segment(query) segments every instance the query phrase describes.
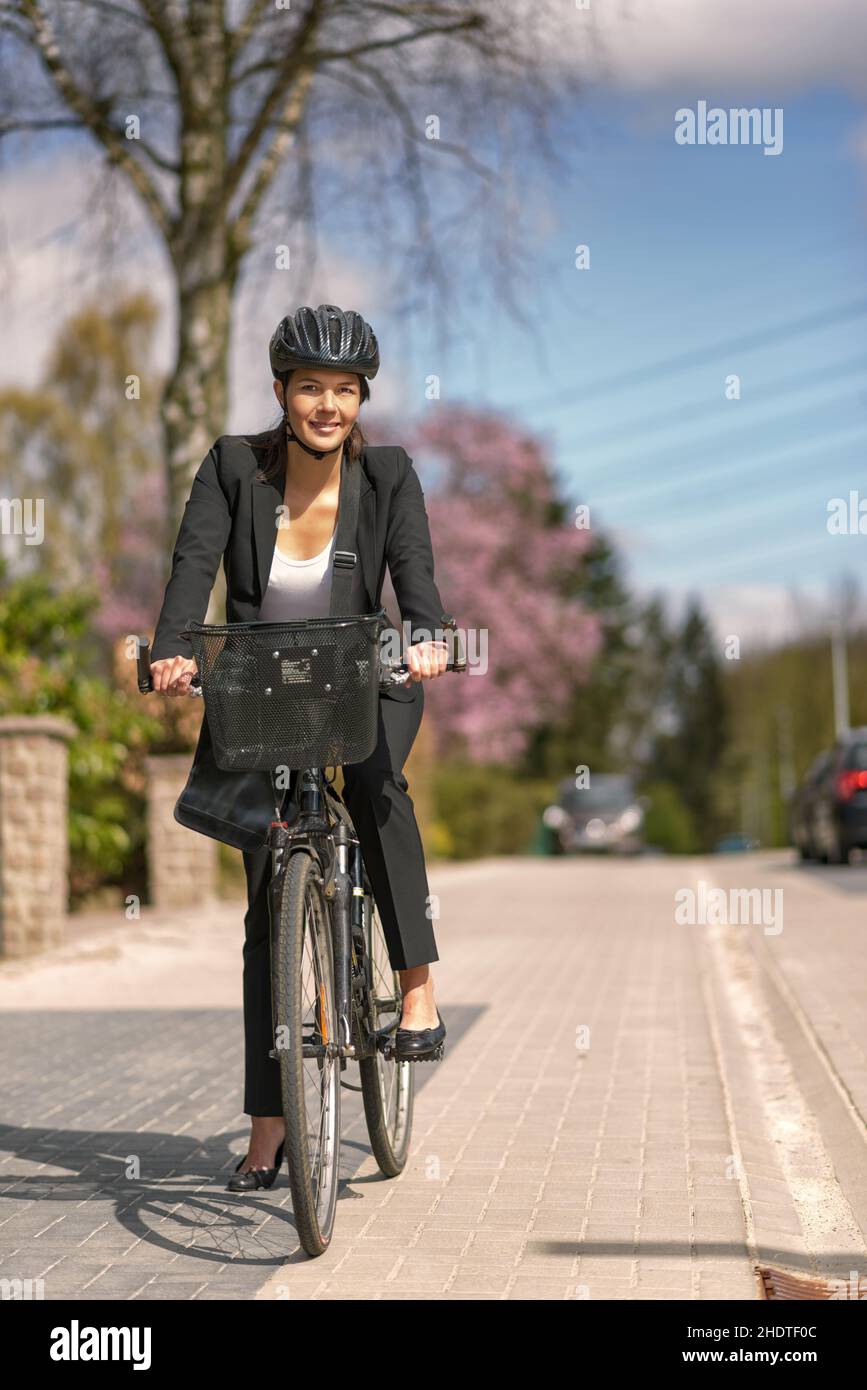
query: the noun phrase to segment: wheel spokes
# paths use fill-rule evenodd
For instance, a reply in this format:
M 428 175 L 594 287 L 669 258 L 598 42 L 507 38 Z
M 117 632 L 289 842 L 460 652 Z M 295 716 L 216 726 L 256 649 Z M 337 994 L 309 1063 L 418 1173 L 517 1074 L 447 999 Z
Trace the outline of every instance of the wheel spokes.
M 390 1027 L 399 1019 L 401 1007 L 398 980 L 390 962 L 382 925 L 371 894 L 367 925 L 367 946 L 371 969 L 371 998 L 376 1013 L 375 1026 L 378 1031 Z M 386 1058 L 382 1051 L 377 1050 L 377 1071 L 382 1102 L 389 1133 L 394 1135 L 398 1121 L 400 1102 L 399 1071 L 400 1064 Z
M 328 1188 L 332 1176 L 335 1137 L 334 1110 L 335 1067 L 338 1061 L 326 1049 L 334 1040 L 333 1008 L 329 1008 L 333 987 L 327 972 L 327 960 L 323 960 L 322 941 L 323 922 L 317 908 L 311 911 L 310 898 L 305 898 L 304 910 L 301 983 L 304 1042 L 324 1049 L 319 1055 L 303 1057 L 304 1079 L 304 1105 L 307 1118 L 307 1143 L 311 1180 L 318 1208 L 321 1193 Z

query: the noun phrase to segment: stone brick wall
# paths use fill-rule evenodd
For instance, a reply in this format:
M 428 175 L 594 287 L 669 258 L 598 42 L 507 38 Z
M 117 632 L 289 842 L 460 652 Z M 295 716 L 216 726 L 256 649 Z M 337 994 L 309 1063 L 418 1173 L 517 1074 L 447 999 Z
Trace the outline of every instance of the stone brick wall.
M 150 902 L 155 907 L 169 910 L 212 900 L 217 896 L 218 870 L 218 842 L 180 825 L 173 817 L 174 805 L 186 782 L 192 759 L 190 754 L 150 756 L 146 760 L 148 783 L 148 874 Z
M 0 716 L 0 955 L 8 957 L 25 956 L 62 943 L 68 906 L 68 742 L 77 732 L 71 722 L 51 716 Z

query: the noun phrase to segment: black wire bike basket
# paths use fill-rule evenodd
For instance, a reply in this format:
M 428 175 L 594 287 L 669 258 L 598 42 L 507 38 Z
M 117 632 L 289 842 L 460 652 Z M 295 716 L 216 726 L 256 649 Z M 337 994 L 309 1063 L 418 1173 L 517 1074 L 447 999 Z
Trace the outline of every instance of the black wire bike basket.
M 381 611 L 370 615 L 313 618 L 283 622 L 258 622 L 209 625 L 189 621 L 185 627 L 198 668 L 215 761 L 223 770 L 255 770 L 294 769 L 359 763 L 371 754 L 377 742 L 381 631 L 386 621 Z

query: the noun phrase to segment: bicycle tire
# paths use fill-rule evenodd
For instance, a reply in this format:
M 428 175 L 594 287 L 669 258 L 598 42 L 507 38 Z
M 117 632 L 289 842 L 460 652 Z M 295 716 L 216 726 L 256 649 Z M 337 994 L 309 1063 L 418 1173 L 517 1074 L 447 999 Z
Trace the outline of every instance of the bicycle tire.
M 319 886 L 319 864 L 306 852 L 298 850 L 290 854 L 282 877 L 272 962 L 275 1022 L 286 1135 L 285 1145 L 295 1220 L 303 1249 L 311 1256 L 321 1255 L 329 1246 L 333 1232 L 338 1188 L 340 1149 L 340 1056 L 303 1057 L 304 1041 L 319 1046 L 338 1042 L 338 1033 L 330 913 Z M 305 950 L 309 955 L 312 1001 L 305 1002 Z M 311 1098 L 312 1118 L 308 1106 L 308 1094 Z M 314 1101 L 318 1091 L 318 1114 Z
M 383 1176 L 396 1178 L 403 1170 L 407 1161 L 413 1119 L 415 1071 L 412 1062 L 387 1060 L 379 1050 L 375 1056 L 359 1059 L 360 1086 L 371 1149 Z M 369 878 L 363 870 L 365 954 L 361 964 L 367 975 L 367 993 L 372 1012 L 369 1022 L 374 1031 L 390 1022 L 389 1014 L 377 1008 L 376 1000 L 392 996 L 396 1002 L 396 1019 L 401 1018 L 402 994 L 398 972 L 391 969 L 385 937 Z M 333 815 L 343 820 L 353 838 L 358 837 L 349 812 L 340 794 L 328 787 L 329 803 Z M 382 989 L 375 989 L 378 980 L 386 980 Z
M 386 1058 L 380 1049 L 372 1056 L 358 1060 L 365 1117 L 372 1150 L 381 1172 L 388 1177 L 398 1176 L 406 1166 L 412 1129 L 415 1072 L 411 1062 Z M 376 1029 L 391 1025 L 393 1013 L 399 1021 L 402 1008 L 402 995 L 398 972 L 390 966 L 384 934 L 372 891 L 365 875 L 364 920 L 365 955 L 363 965 L 366 970 L 372 1026 Z

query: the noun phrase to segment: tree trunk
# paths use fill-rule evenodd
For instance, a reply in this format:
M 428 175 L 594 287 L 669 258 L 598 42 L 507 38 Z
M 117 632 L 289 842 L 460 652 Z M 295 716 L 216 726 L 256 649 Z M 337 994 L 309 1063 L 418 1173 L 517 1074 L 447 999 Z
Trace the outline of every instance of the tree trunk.
M 178 303 L 178 358 L 164 393 L 162 416 L 168 474 L 168 549 L 173 547 L 193 477 L 215 440 L 224 432 L 227 413 L 229 325 L 235 276 L 222 268 L 215 274 L 203 273 L 205 268 L 224 247 L 219 246 L 222 231 L 210 257 L 195 251 L 195 266 L 181 269 Z M 225 581 L 222 568 L 218 571 L 206 621 L 222 621 L 225 596 Z
M 201 252 L 194 252 L 195 265 L 182 268 L 177 302 L 178 322 L 178 353 L 174 369 L 164 391 L 162 412 L 170 498 L 170 529 L 176 532 L 195 472 L 215 440 L 224 429 L 227 411 L 229 326 L 234 281 L 224 268 L 214 275 L 204 273 Z M 223 250 L 217 245 L 214 255 Z
M 168 245 L 177 277 L 177 354 L 174 370 L 163 391 L 162 414 L 168 480 L 170 547 L 174 541 L 195 472 L 217 437 L 224 431 L 228 404 L 228 354 L 233 297 L 239 262 L 228 228 L 225 195 L 226 158 L 225 55 L 218 43 L 203 43 L 195 78 L 188 93 L 188 119 L 181 138 L 180 214 L 172 227 Z M 226 593 L 222 569 L 218 570 L 207 621 L 219 620 Z

